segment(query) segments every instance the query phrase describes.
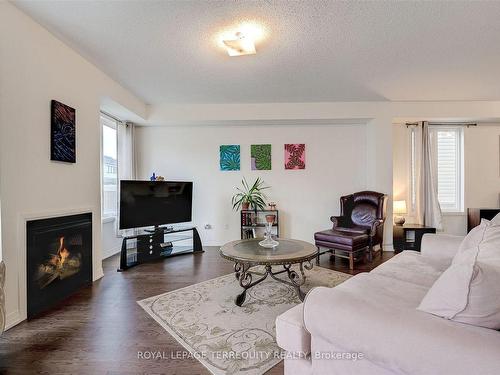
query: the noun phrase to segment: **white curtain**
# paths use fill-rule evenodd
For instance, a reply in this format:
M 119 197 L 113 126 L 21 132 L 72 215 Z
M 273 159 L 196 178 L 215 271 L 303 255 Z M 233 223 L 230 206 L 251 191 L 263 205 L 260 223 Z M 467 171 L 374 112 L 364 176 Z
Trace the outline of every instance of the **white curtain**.
M 435 134 L 430 131 L 428 122 L 422 122 L 417 128 L 415 140 L 415 161 L 416 183 L 416 211 L 418 222 L 427 226 L 433 227 L 438 230 L 442 230 L 442 214 L 438 199 L 437 162 L 437 148 Z
M 120 122 L 117 126 L 117 152 L 118 156 L 117 160 L 118 166 L 118 196 L 117 207 L 119 208 L 120 186 L 120 180 L 134 180 L 136 177 L 136 171 L 135 142 L 134 138 L 135 128 L 134 124 L 130 122 Z M 123 231 L 119 230 L 119 210 L 116 221 L 117 225 L 117 232 L 119 236 L 123 236 L 131 234 L 129 231 Z

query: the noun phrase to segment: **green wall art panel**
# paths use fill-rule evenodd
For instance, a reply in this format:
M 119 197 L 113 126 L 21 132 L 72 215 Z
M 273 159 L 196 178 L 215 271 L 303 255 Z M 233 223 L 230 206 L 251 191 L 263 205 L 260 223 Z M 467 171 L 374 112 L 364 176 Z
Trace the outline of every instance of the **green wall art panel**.
M 240 145 L 220 145 L 220 171 L 240 171 Z
M 251 170 L 271 170 L 271 144 L 262 144 L 258 145 L 251 145 Z

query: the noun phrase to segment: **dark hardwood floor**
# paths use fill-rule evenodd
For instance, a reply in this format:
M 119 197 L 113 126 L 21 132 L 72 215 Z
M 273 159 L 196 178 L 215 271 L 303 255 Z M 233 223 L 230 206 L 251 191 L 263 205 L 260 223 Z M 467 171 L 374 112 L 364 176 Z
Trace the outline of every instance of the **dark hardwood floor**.
M 141 309 L 135 301 L 170 291 L 232 272 L 232 263 L 219 257 L 216 247 L 208 247 L 203 254 L 176 257 L 154 263 L 144 264 L 121 273 L 116 272 L 119 259 L 116 255 L 103 262 L 105 276 L 91 286 L 80 291 L 49 312 L 31 321 L 22 323 L 6 332 L 0 339 L 0 374 L 114 374 L 118 375 L 137 374 L 158 374 L 181 375 L 210 374 L 196 359 L 167 359 L 153 360 L 138 359 L 138 351 L 158 351 L 167 353 L 183 350 L 182 346 Z M 368 271 L 391 257 L 393 253 L 386 253 L 369 264 L 358 263 L 355 272 L 349 272 L 347 260 L 334 259 L 324 254 L 321 259 L 321 266 L 349 273 Z M 267 373 L 275 375 L 284 373 L 282 362 Z

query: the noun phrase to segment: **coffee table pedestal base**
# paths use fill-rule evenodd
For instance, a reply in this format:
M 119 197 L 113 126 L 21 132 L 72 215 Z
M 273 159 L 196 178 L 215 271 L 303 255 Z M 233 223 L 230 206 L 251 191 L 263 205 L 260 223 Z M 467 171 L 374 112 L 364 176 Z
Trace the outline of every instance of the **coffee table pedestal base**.
M 235 302 L 236 306 L 241 306 L 245 302 L 247 290 L 265 280 L 269 276 L 277 281 L 293 287 L 295 289 L 300 300 L 303 301 L 305 297 L 305 293 L 301 290 L 301 286 L 306 282 L 306 276 L 304 270 L 310 270 L 313 268 L 313 264 L 311 260 L 307 260 L 309 261 L 298 263 L 284 264 L 282 265 L 284 269 L 276 272 L 272 272 L 272 265 L 265 265 L 265 274 L 256 280 L 253 280 L 252 273 L 248 270 L 256 264 L 248 263 L 236 262 L 234 266 L 235 276 L 243 290 L 243 292 L 236 297 Z M 286 272 L 289 280 L 282 279 L 275 276 Z M 299 272 L 291 268 L 293 264 L 299 264 Z

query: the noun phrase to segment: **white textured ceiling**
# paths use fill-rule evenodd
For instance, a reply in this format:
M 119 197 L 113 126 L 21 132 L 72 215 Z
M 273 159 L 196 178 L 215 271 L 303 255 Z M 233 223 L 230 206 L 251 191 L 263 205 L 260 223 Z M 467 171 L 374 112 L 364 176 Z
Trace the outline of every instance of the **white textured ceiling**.
M 111 76 L 151 104 L 166 102 L 189 103 L 299 102 L 400 100 L 500 100 L 500 2 L 438 2 L 414 2 L 262 1 L 14 1 L 15 5 L 47 28 Z M 230 58 L 213 41 L 217 32 L 242 20 L 256 20 L 266 28 L 268 37 L 257 45 L 257 55 Z

